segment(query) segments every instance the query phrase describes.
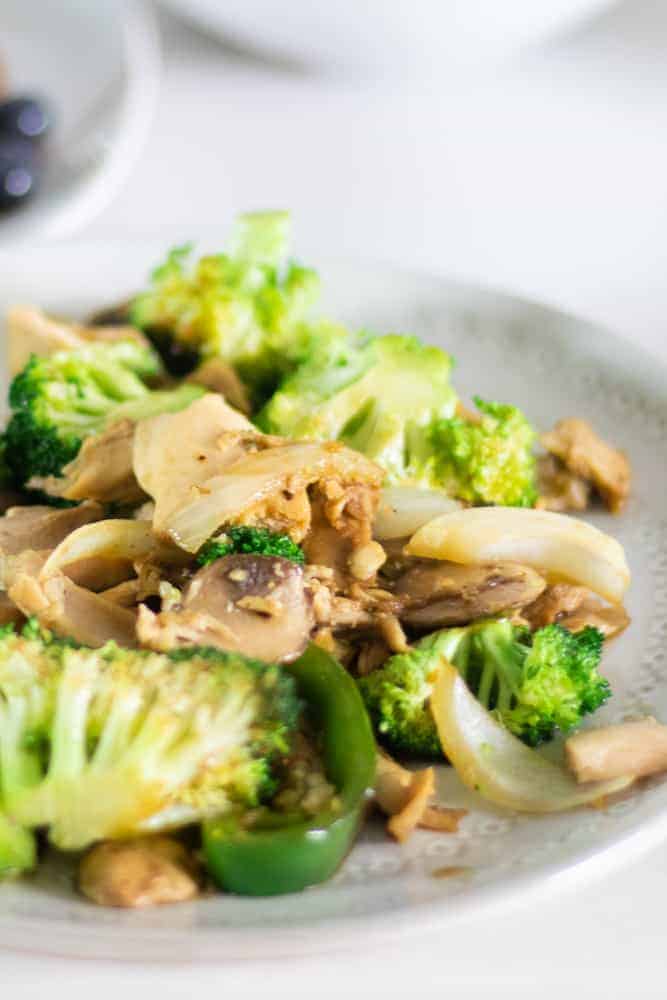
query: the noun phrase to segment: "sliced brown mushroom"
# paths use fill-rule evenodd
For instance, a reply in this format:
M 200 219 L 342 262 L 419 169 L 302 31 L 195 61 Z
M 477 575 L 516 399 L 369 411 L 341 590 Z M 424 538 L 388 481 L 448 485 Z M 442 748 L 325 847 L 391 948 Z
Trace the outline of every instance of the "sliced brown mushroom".
M 238 554 L 224 557 L 197 572 L 184 592 L 181 609 L 153 615 L 142 612 L 139 628 L 139 638 L 144 644 L 161 649 L 192 643 L 194 634 L 201 633 L 201 641 L 271 662 L 288 662 L 296 658 L 305 648 L 315 624 L 310 594 L 305 587 L 302 567 L 284 558 Z
M 425 561 L 412 566 L 395 582 L 394 593 L 404 604 L 399 616 L 402 622 L 416 628 L 434 628 L 467 623 L 478 618 L 495 615 L 520 608 L 535 601 L 547 586 L 545 580 L 531 568 L 515 563 L 501 563 L 477 565 L 465 565 L 436 561 Z
M 38 550 L 52 549 L 62 542 L 71 532 L 85 524 L 100 520 L 103 516 L 103 509 L 99 504 L 91 502 L 81 504 L 73 508 L 58 509 L 45 505 L 11 507 L 0 520 L 0 553 L 5 556 L 19 553 L 27 549 Z
M 165 837 L 146 837 L 120 841 L 104 841 L 94 846 L 85 854 L 80 863 L 78 881 L 80 891 L 90 900 L 102 906 L 133 908 L 187 901 L 198 895 L 199 889 L 195 863 L 184 846 L 176 840 Z

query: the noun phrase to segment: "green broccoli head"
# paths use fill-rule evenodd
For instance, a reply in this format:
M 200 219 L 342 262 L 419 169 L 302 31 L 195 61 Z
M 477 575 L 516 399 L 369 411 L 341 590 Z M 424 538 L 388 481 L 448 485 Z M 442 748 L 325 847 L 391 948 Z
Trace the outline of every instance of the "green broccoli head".
M 0 642 L 0 810 L 13 828 L 47 828 L 51 842 L 64 849 L 79 849 L 96 840 L 176 827 L 206 817 L 257 805 L 273 788 L 273 767 L 288 751 L 301 714 L 293 678 L 279 668 L 218 650 L 194 647 L 167 654 L 122 649 L 112 644 L 96 650 L 56 640 L 31 624 L 20 636 L 4 629 Z
M 611 694 L 609 683 L 597 672 L 604 640 L 600 631 L 589 627 L 574 635 L 559 625 L 551 625 L 532 633 L 505 620 L 480 622 L 467 627 L 443 630 L 425 638 L 407 653 L 390 657 L 382 667 L 359 680 L 359 686 L 379 738 L 393 750 L 425 757 L 440 757 L 442 753 L 435 724 L 427 703 L 438 668 L 443 657 L 455 665 L 478 700 L 514 734 L 532 747 L 552 738 L 557 730 L 566 733 L 603 704 Z
M 235 367 L 257 405 L 269 396 L 282 376 L 304 357 L 317 333 L 305 320 L 319 293 L 319 281 L 315 272 L 287 260 L 290 240 L 290 217 L 284 211 L 245 214 L 237 220 L 228 252 L 202 257 L 195 265 L 191 264 L 192 247 L 188 245 L 173 249 L 164 263 L 153 271 L 149 288 L 134 299 L 131 309 L 131 321 L 145 331 L 167 331 L 182 348 L 198 351 L 205 358 L 218 357 Z
M 429 708 L 429 699 L 439 666 L 443 658 L 454 663 L 465 664 L 469 655 L 470 635 L 468 629 L 450 629 L 425 637 L 410 651 L 390 657 L 382 667 L 359 679 L 359 687 L 379 740 L 396 752 L 422 758 L 442 758 L 442 753 L 435 723 Z
M 584 716 L 595 711 L 611 696 L 609 682 L 598 673 L 598 665 L 602 654 L 603 636 L 596 628 L 587 627 L 575 635 L 559 625 L 550 625 L 536 632 L 531 640 L 516 632 L 507 621 L 481 630 L 478 635 L 482 659 L 490 661 L 497 676 L 497 691 L 492 689 L 486 699 L 487 708 L 495 705 L 500 719 L 510 730 L 531 746 L 552 738 L 557 730 L 566 733 L 579 724 Z
M 232 526 L 224 530 L 225 534 L 204 543 L 197 556 L 198 565 L 204 566 L 227 555 L 239 553 L 282 557 L 302 565 L 305 560 L 303 550 L 286 534 L 273 532 L 261 527 L 245 526 Z
M 386 470 L 388 483 L 424 485 L 422 452 L 431 426 L 439 419 L 452 417 L 456 409 L 457 397 L 450 383 L 452 359 L 439 348 L 422 344 L 416 337 L 395 335 L 376 337 L 361 334 L 356 337 L 328 343 L 314 350 L 310 358 L 285 380 L 259 416 L 258 421 L 264 430 L 289 437 L 341 441 L 375 461 Z
M 155 414 L 184 408 L 205 392 L 201 387 L 187 384 L 172 390 L 151 390 L 144 380 L 158 375 L 161 369 L 158 357 L 150 348 L 132 341 L 93 344 L 74 351 L 63 351 L 48 357 L 32 356 L 26 367 L 12 381 L 9 394 L 11 416 L 4 436 L 5 460 L 16 482 L 22 485 L 33 476 L 58 475 L 64 466 L 77 455 L 84 438 L 101 431 L 111 423 L 124 418 L 138 420 Z
M 536 433 L 521 411 L 514 406 L 493 402 L 487 402 L 476 396 L 475 403 L 482 417 L 477 424 L 456 416 L 436 422 L 431 430 L 431 468 L 434 480 L 451 494 L 474 504 L 533 507 L 537 499 L 533 446 L 536 439 Z

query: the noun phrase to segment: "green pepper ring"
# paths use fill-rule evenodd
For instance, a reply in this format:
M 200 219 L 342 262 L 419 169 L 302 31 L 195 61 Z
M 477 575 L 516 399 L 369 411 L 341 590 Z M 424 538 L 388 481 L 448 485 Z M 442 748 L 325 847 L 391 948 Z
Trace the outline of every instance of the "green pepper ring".
M 229 820 L 212 820 L 203 825 L 203 846 L 208 869 L 215 882 L 224 890 L 245 895 L 274 895 L 300 891 L 308 886 L 325 881 L 333 875 L 352 846 L 374 783 L 376 760 L 375 742 L 368 717 L 356 685 L 351 677 L 337 661 L 317 646 L 311 645 L 303 655 L 288 668 L 296 678 L 300 694 L 308 707 L 309 715 L 323 739 L 322 749 L 327 776 L 337 789 L 341 809 L 318 815 L 309 820 L 281 825 L 282 818 L 274 814 L 275 826 L 245 830 Z

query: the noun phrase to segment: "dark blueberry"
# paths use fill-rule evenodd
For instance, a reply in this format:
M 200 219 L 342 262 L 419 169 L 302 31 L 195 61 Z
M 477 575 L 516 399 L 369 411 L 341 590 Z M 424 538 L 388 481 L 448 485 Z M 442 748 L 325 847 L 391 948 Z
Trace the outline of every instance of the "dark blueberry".
M 34 192 L 39 178 L 39 165 L 32 143 L 26 140 L 0 134 L 0 210 L 5 210 L 21 204 Z
M 0 133 L 33 140 L 43 138 L 50 126 L 50 116 L 48 110 L 41 101 L 28 97 L 18 97 L 0 102 Z

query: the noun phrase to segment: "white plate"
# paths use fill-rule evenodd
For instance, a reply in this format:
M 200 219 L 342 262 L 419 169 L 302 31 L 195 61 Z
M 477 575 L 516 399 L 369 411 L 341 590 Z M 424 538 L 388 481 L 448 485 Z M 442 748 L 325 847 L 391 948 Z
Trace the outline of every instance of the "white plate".
M 585 810 L 557 817 L 523 817 L 494 810 L 459 786 L 453 773 L 442 767 L 441 790 L 448 803 L 466 803 L 471 810 L 457 835 L 418 832 L 404 848 L 386 840 L 379 825 L 370 824 L 338 874 L 327 884 L 287 898 L 255 899 L 219 895 L 194 903 L 134 913 L 97 908 L 74 896 L 66 871 L 46 867 L 34 878 L 0 887 L 0 944 L 32 951 L 78 956 L 178 960 L 303 953 L 424 929 L 473 916 L 483 910 L 574 886 L 636 857 L 667 835 L 667 783 L 656 779 L 604 811 Z M 349 322 L 380 330 L 412 331 L 451 350 L 457 359 L 456 382 L 461 391 L 517 402 L 541 428 L 564 415 L 586 416 L 630 454 L 636 474 L 635 492 L 627 512 L 618 518 L 598 514 L 596 520 L 624 543 L 635 576 L 628 603 L 634 622 L 628 632 L 611 646 L 603 662 L 616 694 L 595 721 L 619 720 L 625 713 L 650 711 L 667 720 L 667 517 L 663 508 L 667 487 L 667 372 L 627 342 L 582 321 L 524 301 L 385 266 L 322 261 L 321 268 L 329 293 L 328 306 Z M 129 241 L 124 244 L 81 244 L 0 255 L 0 308 L 12 301 L 34 301 L 58 311 L 81 313 L 124 296 L 138 286 L 165 248 Z M 445 879 L 434 878 L 434 870 L 455 864 L 470 868 L 468 875 Z
M 2 0 L 0 7 L 0 59 L 6 69 L 11 92 L 43 95 L 53 108 L 55 119 L 42 187 L 29 203 L 9 215 L 0 215 L 0 243 L 26 238 L 52 239 L 71 234 L 100 212 L 123 184 L 142 149 L 151 123 L 159 89 L 159 46 L 155 20 L 149 5 L 137 0 L 57 0 L 36 4 L 20 0 Z

